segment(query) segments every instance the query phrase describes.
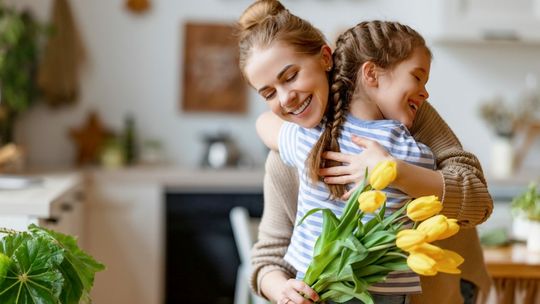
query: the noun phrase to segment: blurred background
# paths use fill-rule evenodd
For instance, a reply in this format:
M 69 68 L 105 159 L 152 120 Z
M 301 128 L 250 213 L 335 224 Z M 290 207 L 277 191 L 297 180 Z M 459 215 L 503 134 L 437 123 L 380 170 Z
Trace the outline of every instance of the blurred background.
M 236 65 L 237 55 L 232 26 L 251 0 L 5 0 L 0 3 L 2 14 L 0 25 L 0 69 L 2 101 L 0 105 L 0 162 L 3 172 L 11 174 L 39 174 L 46 180 L 52 174 L 64 171 L 77 176 L 73 183 L 84 195 L 85 205 L 76 224 L 84 247 L 108 266 L 108 270 L 96 278 L 95 303 L 175 303 L 178 295 L 169 292 L 219 275 L 222 286 L 203 300 L 190 299 L 188 303 L 231 303 L 239 260 L 227 214 L 235 205 L 245 205 L 253 216 L 260 216 L 262 209 L 261 187 L 266 149 L 256 135 L 254 121 L 267 108 L 263 100 L 243 82 Z M 540 165 L 540 0 L 436 0 L 283 0 L 291 12 L 310 21 L 324 32 L 330 45 L 341 31 L 365 19 L 397 20 L 415 28 L 425 37 L 434 55 L 429 83 L 430 101 L 460 139 L 465 149 L 477 155 L 483 166 L 498 209 L 483 229 L 503 227 L 510 233 L 510 201 L 539 177 Z M 180 253 L 203 239 L 215 248 L 200 249 L 208 259 L 221 261 L 207 271 L 188 270 L 169 273 L 172 256 L 184 261 L 201 256 L 200 252 Z M 204 226 L 207 232 L 214 222 L 191 213 L 199 207 L 203 213 L 213 209 L 223 223 L 206 234 L 194 237 Z M 5 208 L 0 214 L 35 220 L 38 216 Z M 119 286 L 116 293 L 104 292 L 112 283 Z M 228 251 L 229 257 L 209 254 Z M 228 242 L 220 244 L 208 234 Z M 188 278 L 182 285 L 173 279 Z M 178 228 L 171 223 L 189 223 Z M 191 235 L 191 243 L 182 243 Z M 229 260 L 236 261 L 224 269 Z

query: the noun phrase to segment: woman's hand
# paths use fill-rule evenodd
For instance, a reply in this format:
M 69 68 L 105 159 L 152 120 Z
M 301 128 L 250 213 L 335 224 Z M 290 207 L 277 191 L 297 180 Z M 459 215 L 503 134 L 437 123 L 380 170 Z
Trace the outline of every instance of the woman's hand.
M 364 149 L 360 154 L 349 154 L 327 151 L 323 153 L 323 158 L 336 161 L 343 163 L 344 165 L 326 168 L 321 168 L 319 171 L 319 175 L 323 177 L 326 184 L 347 184 L 351 183 L 358 184 L 363 181 L 366 166 L 370 172 L 374 166 L 381 161 L 390 159 L 394 159 L 383 146 L 376 141 L 360 137 L 353 135 L 351 139 L 357 145 Z M 342 197 L 342 199 L 347 199 L 354 190 L 353 188 Z
M 310 304 L 319 299 L 317 293 L 306 284 L 302 281 L 294 279 L 288 279 L 284 287 L 281 292 L 281 296 L 277 303 L 280 304 Z

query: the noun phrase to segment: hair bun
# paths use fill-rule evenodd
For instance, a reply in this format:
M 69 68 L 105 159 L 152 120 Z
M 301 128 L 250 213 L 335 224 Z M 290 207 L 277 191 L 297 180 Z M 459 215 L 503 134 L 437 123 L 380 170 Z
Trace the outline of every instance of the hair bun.
M 239 19 L 238 24 L 241 31 L 246 31 L 259 24 L 270 17 L 278 15 L 281 11 L 286 11 L 286 9 L 279 1 L 275 0 L 258 0 L 249 6 L 243 13 Z

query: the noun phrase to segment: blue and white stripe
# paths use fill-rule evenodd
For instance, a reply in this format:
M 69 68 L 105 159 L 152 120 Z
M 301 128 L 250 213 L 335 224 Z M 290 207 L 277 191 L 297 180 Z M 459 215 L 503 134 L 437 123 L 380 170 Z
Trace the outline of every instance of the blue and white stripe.
M 339 217 L 342 213 L 345 202 L 329 199 L 330 194 L 326 186 L 321 182 L 314 184 L 309 179 L 305 165 L 305 161 L 309 153 L 321 134 L 322 127 L 318 126 L 310 130 L 291 123 L 285 123 L 280 130 L 279 143 L 279 151 L 284 162 L 297 168 L 300 176 L 300 185 L 296 221 L 303 217 L 308 211 L 314 208 L 328 208 Z M 349 115 L 343 127 L 339 141 L 341 152 L 349 154 L 357 154 L 364 150 L 351 141 L 352 134 L 377 141 L 395 157 L 416 165 L 435 170 L 435 162 L 431 150 L 425 145 L 415 141 L 405 126 L 394 120 L 380 120 L 364 121 Z M 284 259 L 297 269 L 297 278 L 302 279 L 313 257 L 313 248 L 322 228 L 322 214 L 318 212 L 310 216 L 299 226 L 295 226 L 289 247 Z M 400 294 L 417 293 L 421 291 L 419 277 L 411 271 L 390 273 L 385 282 L 375 284 L 368 289 L 374 293 L 387 294 Z M 387 215 L 403 206 L 410 198 L 404 193 L 396 189 L 388 188 L 384 190 L 387 195 Z M 367 221 L 373 217 L 365 216 L 363 220 Z M 349 189 L 353 185 L 348 185 Z

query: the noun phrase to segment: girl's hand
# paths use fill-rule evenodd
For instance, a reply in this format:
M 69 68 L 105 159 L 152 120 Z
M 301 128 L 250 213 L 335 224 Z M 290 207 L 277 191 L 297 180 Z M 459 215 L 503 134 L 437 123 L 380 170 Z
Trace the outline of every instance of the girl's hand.
M 286 283 L 283 290 L 281 292 L 281 296 L 277 303 L 280 304 L 310 304 L 318 300 L 319 298 L 316 292 L 312 289 L 305 283 L 302 281 L 294 279 L 289 279 Z
M 337 152 L 327 151 L 323 153 L 323 158 L 336 161 L 343 163 L 344 165 L 326 168 L 321 168 L 319 171 L 319 175 L 323 177 L 326 184 L 347 184 L 351 183 L 358 184 L 363 181 L 366 166 L 370 172 L 376 164 L 383 160 L 394 159 L 383 146 L 376 141 L 360 137 L 353 135 L 351 139 L 357 145 L 364 149 L 360 154 L 348 154 Z M 347 199 L 354 190 L 353 188 L 342 197 L 342 199 Z

